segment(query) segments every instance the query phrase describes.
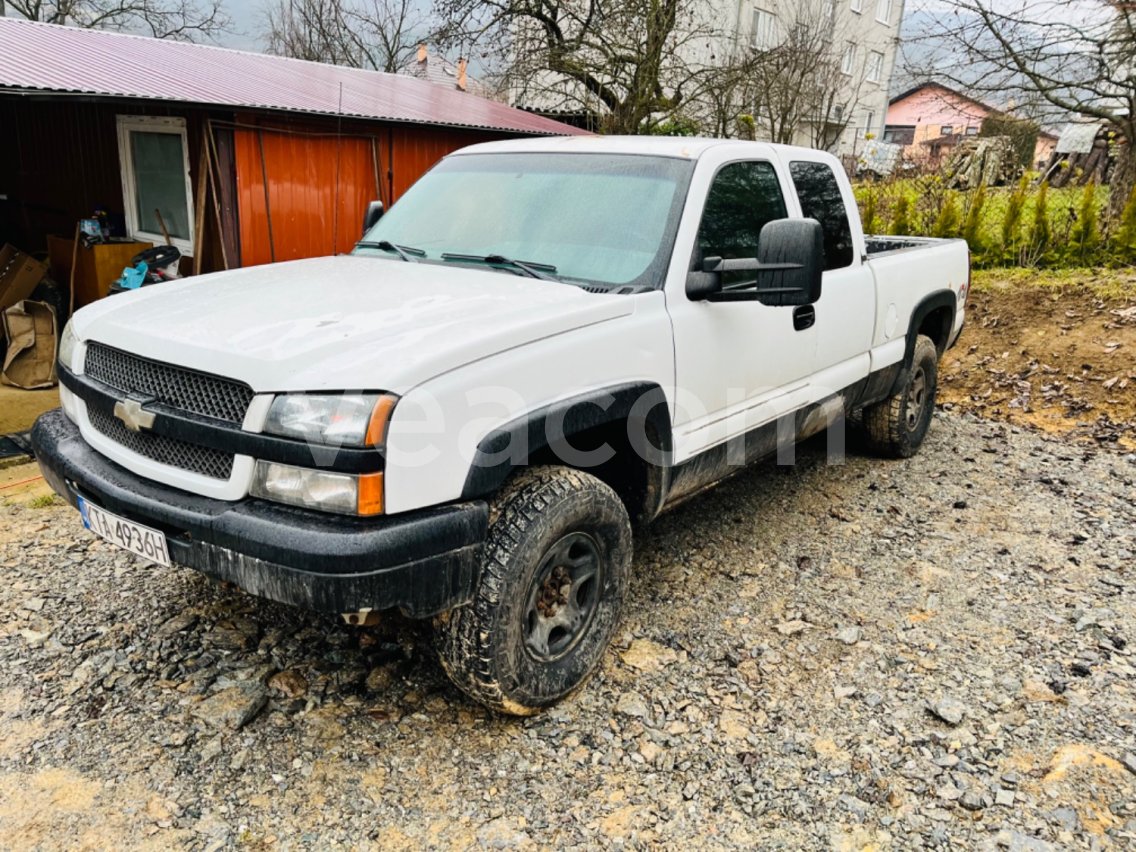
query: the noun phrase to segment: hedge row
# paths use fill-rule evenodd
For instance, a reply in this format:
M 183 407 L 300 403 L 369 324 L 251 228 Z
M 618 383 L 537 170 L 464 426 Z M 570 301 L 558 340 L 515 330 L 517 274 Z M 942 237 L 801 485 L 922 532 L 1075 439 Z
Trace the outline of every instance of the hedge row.
M 1105 213 L 1109 188 L 1092 185 L 1054 189 L 1028 174 L 1013 188 L 985 188 L 961 192 L 947 187 L 942 177 L 937 175 L 856 185 L 856 193 L 866 233 L 965 238 L 971 247 L 972 264 L 978 268 L 1016 267 L 1053 268 L 1135 264 L 1136 260 L 1136 191 L 1119 222 L 1110 223 Z

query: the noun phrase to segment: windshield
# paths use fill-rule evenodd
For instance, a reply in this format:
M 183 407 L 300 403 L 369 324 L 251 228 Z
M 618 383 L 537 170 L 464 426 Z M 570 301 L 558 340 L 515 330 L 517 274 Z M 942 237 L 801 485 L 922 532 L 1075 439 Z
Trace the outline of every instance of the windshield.
M 472 262 L 451 257 L 458 254 L 539 265 L 557 279 L 614 287 L 632 285 L 653 288 L 661 286 L 693 163 L 673 158 L 619 155 L 538 153 L 463 154 L 447 158 L 420 179 L 365 236 L 356 253 L 399 259 L 397 253 L 378 251 L 373 245 L 382 242 L 398 246 L 423 262 Z M 492 262 L 486 267 L 519 274 L 523 270 Z

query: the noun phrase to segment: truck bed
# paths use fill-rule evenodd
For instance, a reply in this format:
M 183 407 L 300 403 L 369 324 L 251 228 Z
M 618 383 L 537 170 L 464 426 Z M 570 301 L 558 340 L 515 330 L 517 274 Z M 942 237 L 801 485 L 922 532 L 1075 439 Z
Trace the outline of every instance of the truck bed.
M 865 238 L 868 261 L 876 282 L 877 312 L 873 348 L 893 344 L 896 350 L 890 354 L 897 358 L 902 356 L 904 343 L 895 333 L 896 328 L 906 329 L 917 303 L 934 291 L 948 290 L 957 294 L 969 279 L 969 251 L 965 241 L 958 239 L 941 239 L 914 237 L 869 236 Z M 956 322 L 962 322 L 961 311 Z
M 923 237 L 875 235 L 865 235 L 866 250 L 869 258 L 892 253 L 926 248 L 951 241 L 946 239 Z

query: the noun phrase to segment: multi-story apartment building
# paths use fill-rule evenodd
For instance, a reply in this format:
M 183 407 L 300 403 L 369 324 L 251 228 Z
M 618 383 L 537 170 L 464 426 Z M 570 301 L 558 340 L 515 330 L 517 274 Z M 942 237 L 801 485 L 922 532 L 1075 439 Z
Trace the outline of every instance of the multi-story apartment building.
M 813 115 L 802 121 L 793 141 L 798 144 L 828 147 L 837 155 L 857 154 L 867 139 L 882 137 L 889 100 L 889 89 L 898 56 L 899 32 L 905 0 L 738 0 L 738 20 L 735 39 L 752 51 L 771 50 L 788 40 L 800 39 L 812 59 L 822 68 L 832 65 L 838 73 L 815 72 L 820 76 L 812 83 L 830 87 L 830 97 L 817 99 Z M 794 27 L 814 30 L 806 36 L 793 35 Z M 817 123 L 830 125 L 830 133 L 817 132 Z

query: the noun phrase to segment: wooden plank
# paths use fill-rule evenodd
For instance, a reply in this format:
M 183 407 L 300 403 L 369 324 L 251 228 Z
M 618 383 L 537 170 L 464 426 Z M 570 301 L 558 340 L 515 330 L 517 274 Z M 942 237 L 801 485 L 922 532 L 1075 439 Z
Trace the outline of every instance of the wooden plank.
M 222 254 L 223 268 L 226 270 L 231 269 L 224 237 L 224 230 L 218 190 L 214 170 L 219 168 L 219 160 L 217 154 L 215 139 L 211 121 L 206 121 L 206 135 L 208 140 L 209 156 L 210 161 L 209 176 L 212 198 L 212 203 L 217 230 L 218 240 Z
M 194 200 L 196 205 L 195 216 L 195 229 L 194 234 L 195 240 L 193 264 L 193 275 L 201 274 L 204 253 L 206 197 L 208 186 L 209 152 L 206 134 L 204 129 L 198 170 L 197 189 L 196 195 Z

